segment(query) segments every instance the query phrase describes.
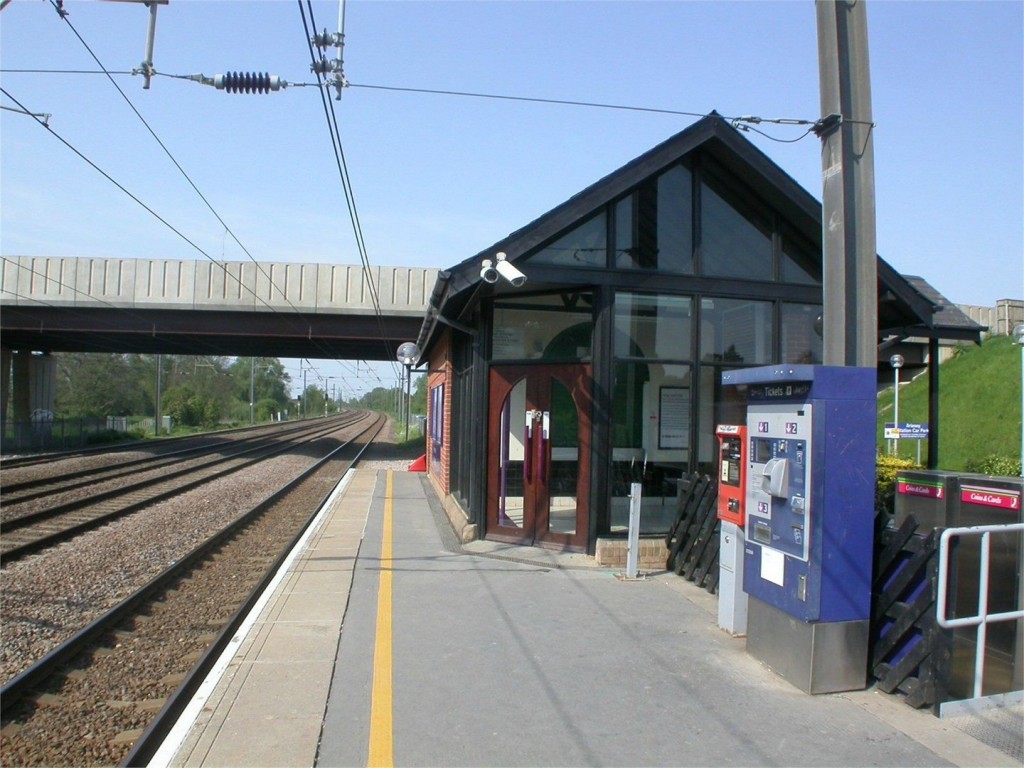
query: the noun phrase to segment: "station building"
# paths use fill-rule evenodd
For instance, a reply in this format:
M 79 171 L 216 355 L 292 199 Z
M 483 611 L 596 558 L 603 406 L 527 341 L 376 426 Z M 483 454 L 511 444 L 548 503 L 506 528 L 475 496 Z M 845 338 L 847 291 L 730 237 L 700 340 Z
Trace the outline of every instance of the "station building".
M 717 114 L 712 114 L 617 170 L 489 248 L 439 274 L 417 342 L 429 375 L 427 472 L 454 524 L 466 540 L 474 537 L 595 554 L 599 541 L 625 537 L 631 482 L 643 483 L 642 534 L 664 534 L 675 518 L 678 481 L 686 472 L 715 472 L 715 425 L 743 422 L 745 404 L 720 379 L 726 369 L 777 363 L 822 363 L 822 261 L 821 204 Z M 977 337 L 978 325 L 963 326 L 879 258 L 879 339 Z M 493 273 L 499 253 L 527 279 L 510 281 Z

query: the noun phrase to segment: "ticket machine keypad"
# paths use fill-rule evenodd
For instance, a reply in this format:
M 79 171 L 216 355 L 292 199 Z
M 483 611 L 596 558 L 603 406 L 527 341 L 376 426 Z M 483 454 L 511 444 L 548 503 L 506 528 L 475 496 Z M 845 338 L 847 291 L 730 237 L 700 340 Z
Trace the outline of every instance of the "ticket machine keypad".
M 776 405 L 762 406 L 757 415 L 757 423 L 748 423 L 749 459 L 747 486 L 747 539 L 804 561 L 808 559 L 810 532 L 809 527 L 810 472 L 811 406 L 803 403 L 797 411 L 792 406 Z

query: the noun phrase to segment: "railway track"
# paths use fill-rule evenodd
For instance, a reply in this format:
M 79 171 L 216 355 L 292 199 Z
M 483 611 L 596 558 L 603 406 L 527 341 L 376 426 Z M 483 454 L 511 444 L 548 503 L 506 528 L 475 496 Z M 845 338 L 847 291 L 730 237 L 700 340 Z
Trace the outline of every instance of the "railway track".
M 206 434 L 162 438 L 156 441 L 144 439 L 99 446 L 77 448 L 67 450 L 3 457 L 3 466 L 5 470 L 20 470 L 49 464 L 55 461 L 75 459 L 86 459 L 97 457 L 106 461 L 113 455 L 141 450 L 159 452 L 176 450 L 178 446 L 200 443 L 212 439 L 230 439 L 235 435 L 276 429 L 280 424 L 265 425 L 230 428 Z
M 167 441 L 147 445 L 156 452 L 149 455 L 118 461 L 109 461 L 119 453 L 109 453 L 102 456 L 105 461 L 101 464 L 63 472 L 58 476 L 49 474 L 31 476 L 26 479 L 18 479 L 19 469 L 36 466 L 41 463 L 51 464 L 64 458 L 64 454 L 55 454 L 46 462 L 33 460 L 25 465 L 4 460 L 5 475 L 0 484 L 5 506 L 0 512 L 0 520 L 5 520 L 12 516 L 10 507 L 76 490 L 91 488 L 97 484 L 170 466 L 190 458 L 196 458 L 275 436 L 282 438 L 290 434 L 299 434 L 311 427 L 306 421 L 231 431 L 198 437 L 176 438 L 173 446 Z M 336 418 L 351 421 L 357 414 L 346 413 Z M 66 458 L 81 458 L 83 454 L 79 453 Z
M 356 436 L 330 452 L 292 482 L 195 549 L 1 688 L 0 761 L 3 765 L 111 765 L 116 764 L 145 765 L 287 553 L 311 521 L 333 487 L 384 425 L 382 418 L 360 425 Z
M 180 455 L 172 457 L 156 457 L 148 461 L 134 460 L 108 469 L 106 473 L 94 469 L 53 479 L 42 489 L 34 484 L 19 497 L 16 487 L 13 500 L 5 494 L 3 516 L 0 520 L 0 566 L 68 540 L 97 527 L 220 477 L 239 471 L 292 448 L 294 440 L 312 440 L 353 423 L 359 416 L 354 414 L 344 419 L 319 422 L 280 434 L 257 436 L 223 446 L 210 446 L 190 452 L 190 461 L 183 463 Z M 49 499 L 66 494 L 70 490 L 81 490 L 84 494 L 61 503 L 46 503 Z

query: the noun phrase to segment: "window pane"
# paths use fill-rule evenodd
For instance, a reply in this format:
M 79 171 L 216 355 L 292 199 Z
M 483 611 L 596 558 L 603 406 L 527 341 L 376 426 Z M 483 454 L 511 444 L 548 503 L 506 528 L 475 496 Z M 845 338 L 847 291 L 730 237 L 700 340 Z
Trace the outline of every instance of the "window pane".
M 772 305 L 768 302 L 739 299 L 706 298 L 701 301 L 701 350 L 702 360 L 740 364 L 767 364 L 772 362 L 773 348 Z
M 565 534 L 575 534 L 577 530 L 578 507 L 577 490 L 579 483 L 579 412 L 571 392 L 562 381 L 552 377 L 550 383 L 551 399 L 550 422 L 551 457 L 548 502 L 548 527 L 550 531 Z
M 566 293 L 518 298 L 514 301 L 505 300 L 495 303 L 492 339 L 492 360 L 527 359 L 562 360 L 568 361 L 589 360 L 591 356 L 592 314 L 593 297 L 591 293 L 570 292 Z
M 708 184 L 701 184 L 701 240 L 702 270 L 705 275 L 736 278 L 748 280 L 768 280 L 772 278 L 772 244 L 770 228 L 763 222 L 755 223 L 741 213 Z
M 444 398 L 445 384 L 440 384 L 430 389 L 430 408 L 429 437 L 432 461 L 438 463 L 434 471 L 439 473 L 444 439 L 445 416 L 444 411 Z
M 717 438 L 715 434 L 716 427 L 721 424 L 742 425 L 746 423 L 746 386 L 721 386 L 721 375 L 723 371 L 730 370 L 729 366 L 706 366 L 701 366 L 700 377 L 700 409 L 697 438 L 698 443 L 697 464 L 697 471 L 715 476 L 717 468 Z
M 821 305 L 783 304 L 781 321 L 782 362 L 817 364 L 822 363 L 822 338 L 817 329 L 818 320 L 822 314 Z
M 814 253 L 809 249 L 798 244 L 790 237 L 783 237 L 782 249 L 781 281 L 785 282 L 816 285 L 821 284 L 821 260 L 820 255 Z
M 639 254 L 636 245 L 636 233 L 634 223 L 634 206 L 635 196 L 631 195 L 617 202 L 614 209 L 615 221 L 615 263 L 618 268 L 630 268 L 637 265 L 639 258 Z
M 617 229 L 616 236 L 616 266 L 623 269 L 650 269 L 689 274 L 693 272 L 692 240 L 692 210 L 691 173 L 684 166 L 675 166 L 654 179 L 643 183 L 635 194 L 636 208 L 636 221 L 632 215 L 634 197 L 619 203 L 616 208 Z M 625 220 L 626 213 L 622 209 L 629 205 L 629 219 Z M 629 223 L 629 230 L 623 232 L 622 223 Z
M 659 177 L 657 201 L 658 210 L 657 225 L 658 268 L 664 271 L 678 272 L 690 274 L 693 272 L 692 235 L 692 191 L 690 171 L 682 166 L 676 166 Z
M 617 293 L 615 300 L 615 353 L 617 357 L 638 357 L 668 359 L 687 359 L 691 357 L 691 299 L 687 297 L 650 294 Z
M 612 419 L 612 471 L 610 521 L 610 532 L 624 532 L 628 526 L 630 485 L 634 482 L 641 483 L 643 489 L 641 527 L 642 533 L 664 533 L 675 519 L 677 482 L 682 475 L 689 457 L 691 387 L 690 366 L 632 362 L 620 362 L 614 368 Z
M 530 257 L 531 263 L 566 266 L 581 266 L 606 267 L 607 246 L 606 215 L 601 213 L 568 233 Z

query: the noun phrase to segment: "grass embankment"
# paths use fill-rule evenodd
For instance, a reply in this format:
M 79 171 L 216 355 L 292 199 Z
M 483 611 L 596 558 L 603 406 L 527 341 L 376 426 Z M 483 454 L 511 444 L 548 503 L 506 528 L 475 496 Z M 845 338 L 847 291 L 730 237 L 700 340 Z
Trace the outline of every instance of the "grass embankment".
M 968 463 L 994 455 L 1019 459 L 1021 451 L 1022 402 L 1021 387 L 1021 350 L 1006 336 L 988 338 L 981 346 L 969 345 L 960 348 L 957 354 L 940 367 L 939 430 L 939 469 L 966 470 Z M 922 374 L 911 382 L 900 386 L 899 419 L 901 423 L 928 423 L 928 375 Z M 878 398 L 878 444 L 882 452 L 889 450 L 884 435 L 884 423 L 893 421 L 894 393 L 891 386 Z M 917 441 L 900 440 L 899 456 L 916 460 Z M 922 462 L 927 454 L 927 445 L 922 443 Z

